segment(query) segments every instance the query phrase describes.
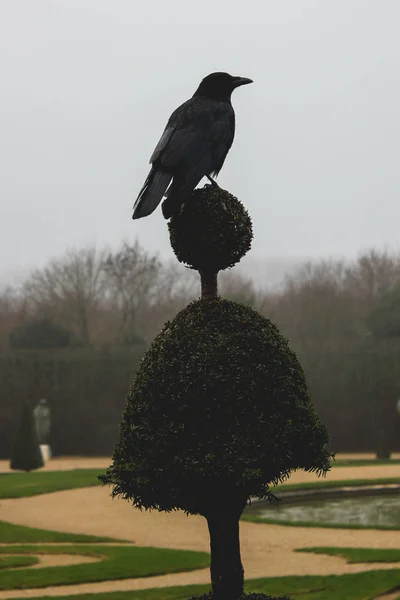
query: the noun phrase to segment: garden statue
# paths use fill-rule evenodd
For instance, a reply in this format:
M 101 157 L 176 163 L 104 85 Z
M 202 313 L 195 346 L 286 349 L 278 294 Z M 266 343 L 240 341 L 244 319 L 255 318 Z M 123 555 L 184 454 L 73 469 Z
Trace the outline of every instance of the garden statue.
M 50 409 L 46 399 L 42 398 L 34 410 L 35 427 L 43 459 L 45 462 L 51 458 L 51 451 L 48 442 L 51 426 L 51 420 Z
M 38 440 L 40 445 L 47 444 L 50 432 L 51 426 L 51 422 L 50 409 L 48 403 L 46 399 L 42 398 L 37 405 L 34 410 L 35 424 Z

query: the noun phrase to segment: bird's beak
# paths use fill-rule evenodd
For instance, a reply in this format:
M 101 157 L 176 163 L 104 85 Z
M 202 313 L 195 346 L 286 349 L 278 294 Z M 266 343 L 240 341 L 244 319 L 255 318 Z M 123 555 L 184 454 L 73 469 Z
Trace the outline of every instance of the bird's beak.
M 248 84 L 253 83 L 253 80 L 243 77 L 235 77 L 233 83 L 234 89 L 240 86 Z

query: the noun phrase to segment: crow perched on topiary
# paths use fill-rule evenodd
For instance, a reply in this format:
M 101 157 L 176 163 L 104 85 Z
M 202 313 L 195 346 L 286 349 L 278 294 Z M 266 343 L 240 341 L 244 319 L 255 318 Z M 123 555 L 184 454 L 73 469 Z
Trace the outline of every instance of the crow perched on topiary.
M 161 201 L 171 181 L 172 183 L 167 192 L 167 197 L 162 206 L 163 214 L 166 219 L 178 212 L 182 204 L 190 195 L 202 178 L 206 176 L 210 179 L 220 171 L 233 141 L 235 132 L 235 114 L 231 102 L 231 93 L 239 86 L 252 83 L 251 78 L 235 77 L 223 72 L 217 72 L 209 75 L 203 79 L 193 96 L 173 112 L 161 137 L 150 159 L 152 167 L 134 206 L 133 219 L 144 217 L 152 213 Z

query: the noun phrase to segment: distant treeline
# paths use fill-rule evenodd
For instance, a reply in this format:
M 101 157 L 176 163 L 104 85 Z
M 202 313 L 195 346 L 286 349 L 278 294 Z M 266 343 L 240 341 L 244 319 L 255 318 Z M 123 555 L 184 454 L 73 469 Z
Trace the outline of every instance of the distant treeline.
M 93 248 L 67 254 L 31 274 L 20 288 L 0 291 L 0 456 L 9 457 L 15 423 L 24 400 L 29 399 L 33 405 L 42 397 L 47 397 L 52 410 L 53 424 L 51 443 L 56 454 L 110 454 L 117 438 L 121 411 L 140 358 L 163 324 L 198 295 L 197 274 L 182 267 L 165 264 L 156 256 L 149 255 L 137 244 L 123 243 L 116 253 Z M 400 416 L 395 409 L 400 393 L 400 254 L 370 250 L 353 262 L 325 261 L 306 264 L 286 278 L 280 290 L 273 293 L 258 288 L 257 281 L 246 280 L 234 271 L 222 274 L 220 278 L 221 295 L 252 306 L 278 325 L 301 360 L 317 410 L 330 429 L 334 451 L 374 451 L 382 440 L 393 450 L 400 450 Z

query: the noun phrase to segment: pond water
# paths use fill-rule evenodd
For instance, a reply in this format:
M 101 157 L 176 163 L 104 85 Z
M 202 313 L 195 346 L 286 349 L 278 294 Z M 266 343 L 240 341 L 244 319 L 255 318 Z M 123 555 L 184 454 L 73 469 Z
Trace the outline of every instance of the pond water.
M 246 513 L 262 518 L 280 521 L 304 521 L 360 525 L 400 527 L 400 494 L 387 495 L 366 496 L 310 500 L 305 502 L 285 503 L 284 499 L 276 508 L 263 502 L 256 502 L 246 509 Z

